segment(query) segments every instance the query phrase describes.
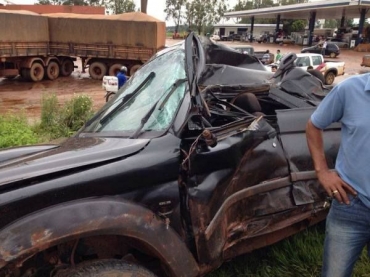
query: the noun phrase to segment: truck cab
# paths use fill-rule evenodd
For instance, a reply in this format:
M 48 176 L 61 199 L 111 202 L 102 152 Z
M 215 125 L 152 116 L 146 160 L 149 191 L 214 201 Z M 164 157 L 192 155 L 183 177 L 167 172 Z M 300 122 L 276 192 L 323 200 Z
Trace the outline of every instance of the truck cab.
M 320 99 L 310 90 L 301 95 L 280 90 L 270 84 L 271 75 L 255 57 L 217 46 L 205 37 L 203 41 L 192 32 L 184 42 L 162 50 L 139 69 L 118 92 L 113 100 L 105 104 L 74 136 L 59 144 L 26 146 L 0 151 L 0 277 L 31 277 L 126 276 L 200 277 L 217 268 L 225 261 L 283 239 L 323 220 L 327 213 L 325 192 L 318 182 L 305 138 L 305 125 Z M 328 167 L 333 168 L 340 140 L 340 126 L 334 125 L 324 131 Z

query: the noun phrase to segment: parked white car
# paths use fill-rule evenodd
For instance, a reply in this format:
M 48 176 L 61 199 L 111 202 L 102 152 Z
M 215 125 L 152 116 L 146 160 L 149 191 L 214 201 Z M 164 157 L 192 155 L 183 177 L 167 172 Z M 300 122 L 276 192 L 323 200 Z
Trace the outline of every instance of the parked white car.
M 295 44 L 295 40 L 292 37 L 288 36 L 282 36 L 284 37 L 280 37 L 276 38 L 276 43 L 281 44 Z
M 325 85 L 332 85 L 334 81 L 336 76 L 343 75 L 345 70 L 345 62 L 325 62 L 324 58 L 321 54 L 309 53 L 299 53 L 295 62 L 296 66 L 306 70 L 308 66 L 312 66 L 314 69 L 318 69 L 324 76 L 325 81 Z
M 220 41 L 221 40 L 219 35 L 215 34 L 214 34 L 209 38 L 215 41 Z

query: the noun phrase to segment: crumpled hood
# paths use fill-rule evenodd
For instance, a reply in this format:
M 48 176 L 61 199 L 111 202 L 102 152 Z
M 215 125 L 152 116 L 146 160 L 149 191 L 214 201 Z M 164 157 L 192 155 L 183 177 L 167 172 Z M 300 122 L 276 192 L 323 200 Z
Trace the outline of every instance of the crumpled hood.
M 0 186 L 13 182 L 34 178 L 45 175 L 71 170 L 75 171 L 82 167 L 89 166 L 100 163 L 107 162 L 132 155 L 142 150 L 149 143 L 150 139 L 137 139 L 105 138 L 91 137 L 77 138 L 69 138 L 67 141 L 56 147 L 44 147 L 40 146 L 40 150 L 16 157 L 11 151 L 22 153 L 22 148 L 17 148 L 0 151 L 0 161 L 5 161 L 0 164 Z M 4 160 L 3 155 L 12 156 L 12 159 Z

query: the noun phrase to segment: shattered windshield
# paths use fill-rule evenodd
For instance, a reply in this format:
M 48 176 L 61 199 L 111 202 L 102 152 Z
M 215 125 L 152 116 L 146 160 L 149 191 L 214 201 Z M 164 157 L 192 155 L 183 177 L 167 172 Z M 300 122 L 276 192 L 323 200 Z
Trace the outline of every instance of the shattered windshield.
M 131 136 L 139 131 L 143 132 L 148 131 L 162 131 L 167 129 L 170 125 L 184 96 L 186 89 L 185 56 L 183 46 L 158 56 L 145 65 L 129 80 L 125 86 L 113 100 L 111 105 L 90 124 L 81 132 L 85 133 L 90 132 L 96 133 L 109 132 L 124 132 L 126 136 Z

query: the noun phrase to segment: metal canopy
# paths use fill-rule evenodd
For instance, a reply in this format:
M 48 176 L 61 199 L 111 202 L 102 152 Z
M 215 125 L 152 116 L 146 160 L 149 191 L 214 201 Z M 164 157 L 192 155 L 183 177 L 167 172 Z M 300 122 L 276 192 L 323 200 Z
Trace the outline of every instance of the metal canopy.
M 279 14 L 281 19 L 309 19 L 311 12 L 316 12 L 316 19 L 339 19 L 343 16 L 348 19 L 355 18 L 359 18 L 362 9 L 366 9 L 366 13 L 370 8 L 370 0 L 329 0 L 327 1 L 313 2 L 265 8 L 241 11 L 229 12 L 225 13 L 225 17 L 250 17 L 254 16 L 256 18 L 276 18 Z

